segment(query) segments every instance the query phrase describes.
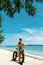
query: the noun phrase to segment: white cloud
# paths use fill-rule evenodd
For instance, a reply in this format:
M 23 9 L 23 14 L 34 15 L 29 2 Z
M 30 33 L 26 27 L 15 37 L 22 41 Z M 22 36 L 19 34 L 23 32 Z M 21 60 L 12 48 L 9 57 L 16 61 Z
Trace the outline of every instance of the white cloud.
M 32 29 L 25 28 L 21 29 L 24 30 L 28 35 L 26 39 L 29 43 L 30 44 L 42 44 L 43 46 L 43 29 Z
M 34 29 L 23 29 L 25 28 L 21 29 L 26 32 L 17 33 L 9 34 L 5 34 L 5 42 L 4 40 L 3 45 L 16 45 L 19 40 L 19 38 L 22 38 L 24 43 L 24 44 L 28 45 L 26 44 L 35 44 L 33 45 L 38 44 L 42 44 L 43 46 L 43 30 L 39 30 L 38 28 L 38 30 Z
M 23 31 L 28 32 L 32 34 L 34 31 L 31 29 L 24 28 L 21 30 L 25 30 Z
M 34 35 L 38 34 L 42 34 L 43 36 L 43 29 L 32 29 L 26 28 L 22 28 L 22 30 L 26 32 L 32 34 L 36 34 Z

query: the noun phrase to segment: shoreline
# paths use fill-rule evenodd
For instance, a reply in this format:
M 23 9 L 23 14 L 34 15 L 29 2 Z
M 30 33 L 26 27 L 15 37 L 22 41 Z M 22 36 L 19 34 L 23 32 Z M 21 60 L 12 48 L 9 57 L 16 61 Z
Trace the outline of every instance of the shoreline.
M 43 46 L 42 45 L 37 45 L 37 46 L 36 45 L 30 45 L 28 46 L 28 45 L 26 47 L 24 47 L 24 52 L 31 54 L 32 55 L 40 56 L 43 57 Z M 12 45 L 12 46 L 11 45 L 7 45 L 7 46 L 0 46 L 0 48 L 6 48 L 11 50 L 16 50 L 16 48 L 17 46 L 14 46 Z M 28 50 L 28 49 L 30 49 Z M 30 47 L 29 46 L 30 46 Z M 31 47 L 32 46 L 32 47 Z M 38 47 L 37 46 L 38 46 Z M 35 49 L 34 49 L 35 48 Z
M 39 56 L 31 54 L 25 52 L 25 56 L 33 58 L 40 60 L 42 60 L 43 62 L 43 57 L 41 56 Z M 1 49 L 2 49 L 13 52 L 15 51 L 5 48 L 0 48 Z
M 31 54 L 25 53 L 26 56 L 33 58 L 40 60 L 42 60 L 43 62 L 43 57 L 41 56 L 39 56 Z

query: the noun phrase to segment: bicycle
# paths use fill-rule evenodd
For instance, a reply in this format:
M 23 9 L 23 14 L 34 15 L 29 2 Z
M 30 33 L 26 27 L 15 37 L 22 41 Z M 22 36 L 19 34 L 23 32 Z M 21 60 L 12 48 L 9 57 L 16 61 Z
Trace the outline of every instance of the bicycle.
M 18 56 L 19 65 L 20 63 L 21 65 L 24 61 L 24 50 L 20 49 L 19 51 L 14 51 L 13 54 L 13 59 L 15 62 Z M 17 48 L 16 48 L 17 50 L 19 49 Z

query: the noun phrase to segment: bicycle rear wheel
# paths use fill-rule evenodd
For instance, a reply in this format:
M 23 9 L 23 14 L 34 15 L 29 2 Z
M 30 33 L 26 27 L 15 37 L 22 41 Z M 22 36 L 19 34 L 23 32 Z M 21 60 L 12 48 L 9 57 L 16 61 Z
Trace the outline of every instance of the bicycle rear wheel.
M 24 61 L 24 53 L 22 52 L 20 52 L 20 56 L 19 59 L 20 57 L 19 62 L 21 65 Z

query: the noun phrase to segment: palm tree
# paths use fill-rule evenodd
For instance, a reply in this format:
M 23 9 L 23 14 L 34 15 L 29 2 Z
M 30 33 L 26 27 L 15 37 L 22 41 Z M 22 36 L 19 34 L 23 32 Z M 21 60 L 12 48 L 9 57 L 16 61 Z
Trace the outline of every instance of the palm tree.
M 2 24 L 2 16 L 0 14 L 0 45 L 4 40 L 4 36 L 2 34 L 3 30 L 2 29 L 3 25 Z
M 4 10 L 3 11 L 10 17 L 13 17 L 15 13 L 20 13 L 21 9 L 21 8 L 25 8 L 24 9 L 28 14 L 29 15 L 34 16 L 36 12 L 36 7 L 32 4 L 35 2 L 39 3 L 37 2 L 43 2 L 43 0 L 0 0 L 0 11 Z

